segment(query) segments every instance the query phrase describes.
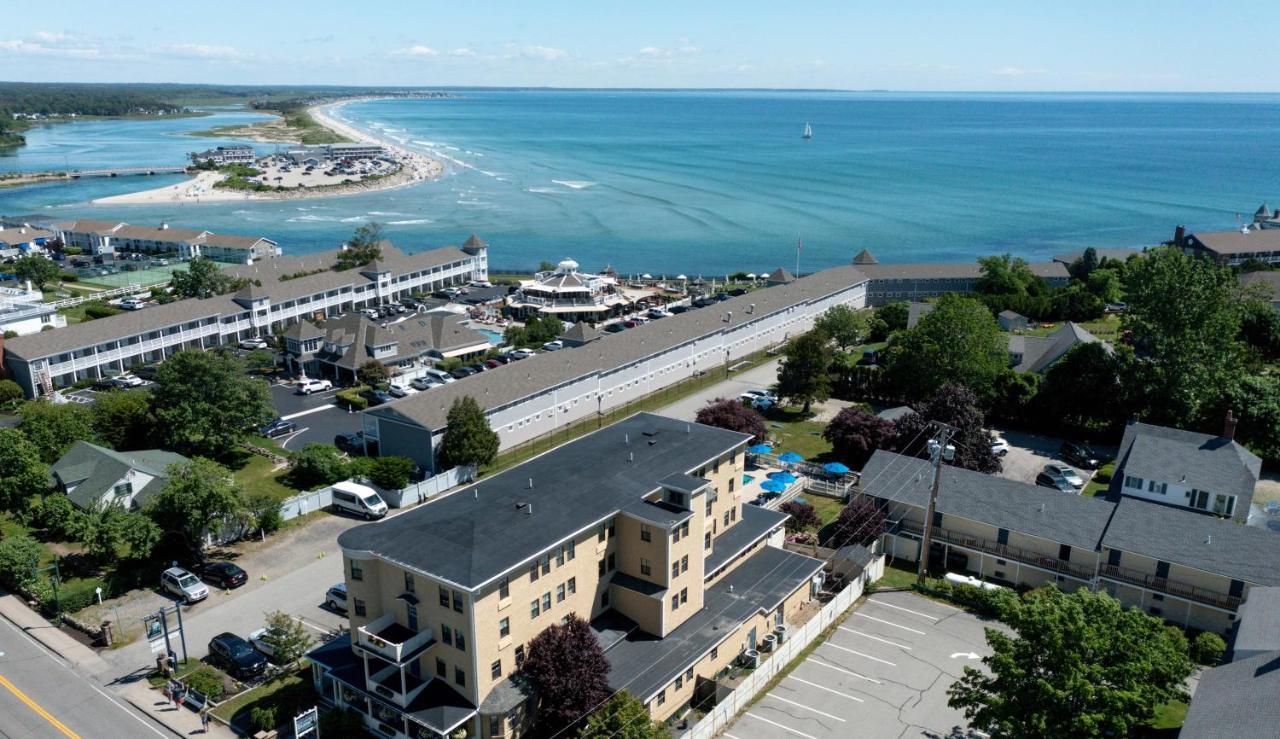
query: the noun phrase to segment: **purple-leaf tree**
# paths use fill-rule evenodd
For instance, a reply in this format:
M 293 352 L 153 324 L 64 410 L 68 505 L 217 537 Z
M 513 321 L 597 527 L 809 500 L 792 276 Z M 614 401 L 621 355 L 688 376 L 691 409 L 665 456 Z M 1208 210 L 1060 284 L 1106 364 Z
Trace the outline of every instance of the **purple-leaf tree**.
M 698 423 L 752 435 L 754 443 L 763 442 L 767 433 L 763 416 L 737 399 L 717 398 L 709 402 L 698 411 L 695 419 Z

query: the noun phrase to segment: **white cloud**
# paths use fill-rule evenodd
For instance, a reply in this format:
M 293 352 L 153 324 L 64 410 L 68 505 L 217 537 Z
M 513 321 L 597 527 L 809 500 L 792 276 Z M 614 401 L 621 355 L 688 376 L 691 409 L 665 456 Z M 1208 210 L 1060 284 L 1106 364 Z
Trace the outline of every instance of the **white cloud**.
M 439 52 L 433 48 L 419 44 L 403 49 L 397 50 L 392 52 L 392 56 L 424 58 L 429 58 L 438 56 Z
M 159 55 L 177 58 L 231 61 L 243 61 L 253 58 L 253 55 L 232 46 L 188 43 L 173 44 L 157 47 L 156 51 Z
M 568 59 L 571 55 L 565 50 L 557 48 L 538 45 L 528 45 L 517 48 L 518 54 L 523 57 L 547 61 L 560 61 Z
M 459 58 L 474 58 L 478 55 L 473 50 L 464 47 L 455 49 L 448 54 L 452 57 Z
M 1041 68 L 1024 68 L 1013 66 L 1007 66 L 992 71 L 993 75 L 1008 77 L 1021 77 L 1046 74 L 1049 70 Z
M 85 59 L 105 57 L 97 44 L 76 39 L 66 34 L 56 34 L 45 32 L 38 32 L 28 39 L 0 39 L 0 55 L 15 56 L 58 56 Z
M 64 43 L 76 41 L 76 37 L 70 34 L 63 32 L 54 32 L 41 31 L 31 34 L 33 38 L 40 42 L 47 43 Z

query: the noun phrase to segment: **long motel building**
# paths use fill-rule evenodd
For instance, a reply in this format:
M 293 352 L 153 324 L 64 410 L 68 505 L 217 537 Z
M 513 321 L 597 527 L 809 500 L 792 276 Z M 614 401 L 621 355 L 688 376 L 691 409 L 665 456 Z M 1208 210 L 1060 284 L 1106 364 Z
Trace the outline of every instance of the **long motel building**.
M 641 413 L 557 448 L 520 465 L 390 519 L 357 527 L 340 535 L 351 632 L 309 652 L 315 686 L 325 702 L 357 711 L 370 731 L 386 737 L 448 737 L 463 728 L 470 737 L 520 737 L 535 718 L 537 697 L 518 674 L 534 637 L 573 614 L 589 622 L 610 664 L 610 690 L 627 690 L 645 704 L 653 719 L 664 720 L 694 699 L 715 695 L 721 671 L 746 650 L 757 648 L 769 633 L 785 639 L 789 625 L 821 585 L 823 561 L 780 549 L 786 514 L 743 504 L 741 486 L 748 435 Z
M 331 269 L 340 250 L 224 267 L 224 273 L 248 280 L 248 286 L 233 294 L 200 299 L 185 299 L 10 339 L 0 346 L 4 367 L 30 398 L 45 395 L 83 380 L 109 377 L 139 365 L 160 362 L 177 351 L 233 344 L 247 337 L 281 333 L 303 319 L 318 319 L 343 314 L 358 308 L 393 302 L 417 292 L 431 292 L 446 286 L 488 279 L 487 244 L 473 236 L 461 248 L 447 247 L 409 254 L 385 241 L 381 243 L 381 258 L 364 266 L 338 272 Z
M 1163 503 L 1125 493 L 1122 471 L 1110 494 L 1087 497 L 944 465 L 941 474 L 936 509 L 932 522 L 926 522 L 933 471 L 929 461 L 877 450 L 864 468 L 862 493 L 880 505 L 887 514 L 886 556 L 918 563 L 926 523 L 932 527 L 930 571 L 967 572 L 1000 584 L 1034 587 L 1052 583 L 1065 590 L 1084 588 L 1104 590 L 1124 603 L 1183 626 L 1230 634 L 1253 588 L 1280 585 L 1280 537 L 1276 533 L 1178 503 Z M 1226 465 L 1225 456 L 1197 458 L 1194 450 L 1188 450 L 1186 465 Z M 1230 470 L 1201 474 L 1200 479 L 1231 480 Z M 1132 466 L 1141 448 L 1129 444 L 1127 463 Z M 1217 447 L 1237 444 L 1225 438 Z
M 730 366 L 753 353 L 778 346 L 813 327 L 814 321 L 835 304 L 865 308 L 869 279 L 852 266 L 840 266 L 755 291 L 707 307 L 668 317 L 616 334 L 608 334 L 583 345 L 544 353 L 366 411 L 363 428 L 366 442 L 381 454 L 411 457 L 427 470 L 436 470 L 435 457 L 453 401 L 469 395 L 481 405 L 504 450 L 579 421 L 616 409 L 681 381 Z

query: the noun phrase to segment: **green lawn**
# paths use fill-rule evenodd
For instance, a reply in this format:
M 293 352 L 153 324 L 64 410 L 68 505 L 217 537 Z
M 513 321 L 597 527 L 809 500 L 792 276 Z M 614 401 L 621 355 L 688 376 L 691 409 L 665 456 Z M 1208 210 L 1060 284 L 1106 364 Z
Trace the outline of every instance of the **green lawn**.
M 111 577 L 110 564 L 104 566 L 102 575 L 90 577 L 80 576 L 64 563 L 59 563 L 61 577 L 58 588 L 58 599 L 66 607 L 77 608 L 92 604 L 96 587 L 101 587 L 108 598 L 114 592 L 107 579 Z M 46 542 L 42 541 L 39 533 L 17 521 L 9 513 L 0 515 L 0 538 L 15 536 L 29 536 L 41 543 L 41 553 L 37 567 L 44 568 L 50 566 L 54 561 L 56 552 Z M 55 571 L 42 569 L 38 574 L 38 579 L 50 583 Z M 76 545 L 72 547 L 78 552 L 80 548 Z
M 766 411 L 766 425 L 770 439 L 777 442 L 775 448 L 776 453 L 794 452 L 802 456 L 807 461 L 825 461 L 832 451 L 832 446 L 820 435 L 825 428 L 825 424 L 810 420 L 797 405 Z
M 1105 494 L 1109 486 L 1111 477 L 1114 473 L 1115 463 L 1109 463 L 1102 466 L 1081 492 L 1081 496 L 1092 497 L 1101 494 Z M 1106 481 L 1101 483 L 1100 479 Z
M 814 506 L 822 528 L 835 521 L 843 508 L 843 504 L 839 501 L 833 498 L 811 494 L 808 494 L 805 499 Z
M 257 728 L 251 728 L 251 713 L 256 708 L 276 708 L 276 723 L 285 723 L 302 711 L 316 704 L 317 698 L 312 685 L 309 668 L 304 668 L 296 672 L 276 677 L 264 684 L 220 704 L 212 712 L 214 716 L 231 724 L 234 729 L 246 736 Z
M 1096 321 L 1088 321 L 1079 324 L 1089 332 L 1102 339 L 1110 339 L 1118 336 L 1120 329 L 1120 319 L 1116 316 L 1106 316 Z M 1030 336 L 1046 336 L 1060 329 L 1064 322 L 1052 322 L 1052 328 L 1041 326 L 1027 329 L 1020 333 Z
M 907 567 L 908 563 L 898 564 L 886 564 L 883 577 L 875 583 L 877 588 L 910 588 L 917 582 L 917 573 L 914 567 Z
M 1183 701 L 1175 701 L 1164 705 L 1157 709 L 1156 715 L 1148 726 L 1153 730 L 1175 730 L 1180 728 L 1185 720 L 1188 708 L 1188 703 Z

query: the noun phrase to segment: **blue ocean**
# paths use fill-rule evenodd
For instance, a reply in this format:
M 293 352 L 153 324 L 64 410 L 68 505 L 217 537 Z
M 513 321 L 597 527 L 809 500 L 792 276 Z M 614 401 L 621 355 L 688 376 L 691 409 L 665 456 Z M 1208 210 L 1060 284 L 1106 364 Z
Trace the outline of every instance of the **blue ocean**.
M 1265 200 L 1280 200 L 1280 95 L 1052 94 L 925 94 L 753 91 L 625 91 L 457 90 L 453 99 L 385 100 L 348 104 L 339 113 L 349 122 L 445 160 L 448 174 L 440 180 L 407 188 L 321 200 L 193 205 L 93 206 L 91 198 L 153 187 L 181 178 L 126 178 L 0 190 L 0 214 L 39 213 L 156 222 L 270 236 L 292 254 L 331 248 L 364 221 L 378 220 L 396 242 L 413 251 L 458 242 L 475 232 L 489 242 L 494 267 L 525 268 L 571 256 L 590 270 L 609 264 L 625 272 L 716 274 L 794 266 L 798 241 L 803 272 L 846 262 L 860 249 L 869 248 L 883 261 L 965 260 L 1005 251 L 1036 259 L 1087 246 L 1142 246 L 1168 239 L 1179 222 L 1199 230 L 1231 228 Z M 0 170 L 178 163 L 186 151 L 231 141 L 184 136 L 184 132 L 257 118 L 252 112 L 222 110 L 207 118 L 166 121 L 95 121 L 47 126 L 29 132 L 30 146 L 0 160 Z M 800 137 L 807 122 L 814 136 Z

